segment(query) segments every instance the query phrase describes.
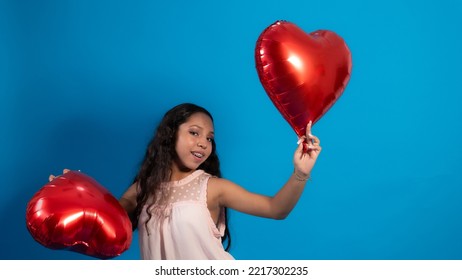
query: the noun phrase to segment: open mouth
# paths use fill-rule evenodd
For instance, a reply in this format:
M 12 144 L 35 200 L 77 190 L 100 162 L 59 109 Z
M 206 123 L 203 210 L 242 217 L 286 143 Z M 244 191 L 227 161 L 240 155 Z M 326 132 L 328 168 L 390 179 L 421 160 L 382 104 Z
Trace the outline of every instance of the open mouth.
M 192 153 L 196 158 L 201 159 L 204 157 L 204 154 L 197 152 L 192 152 Z

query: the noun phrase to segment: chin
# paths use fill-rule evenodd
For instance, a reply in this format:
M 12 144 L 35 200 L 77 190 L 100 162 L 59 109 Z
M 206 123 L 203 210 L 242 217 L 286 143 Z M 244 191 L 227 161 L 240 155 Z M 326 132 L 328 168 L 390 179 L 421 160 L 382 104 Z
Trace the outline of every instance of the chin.
M 179 164 L 178 167 L 179 170 L 183 172 L 187 172 L 197 170 L 198 168 L 201 164 L 187 164 L 189 165 L 183 164 Z
M 183 172 L 187 172 L 197 170 L 200 166 L 204 164 L 206 160 L 203 160 L 199 162 L 191 160 L 189 161 L 183 161 L 177 160 L 176 163 L 178 169 Z

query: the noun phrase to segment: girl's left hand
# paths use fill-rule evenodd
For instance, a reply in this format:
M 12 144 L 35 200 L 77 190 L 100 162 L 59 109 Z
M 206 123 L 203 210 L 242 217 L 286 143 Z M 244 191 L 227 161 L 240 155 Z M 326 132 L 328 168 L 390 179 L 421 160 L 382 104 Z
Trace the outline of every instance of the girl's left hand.
M 306 135 L 300 138 L 298 142 L 298 146 L 295 152 L 294 157 L 294 162 L 295 172 L 297 173 L 298 177 L 309 178 L 312 169 L 321 151 L 320 141 L 319 138 L 311 134 L 311 130 L 312 122 L 310 121 L 307 125 L 306 131 Z
M 49 176 L 49 180 L 50 182 L 56 178 L 56 177 L 60 177 L 58 176 L 60 175 L 56 176 L 52 174 L 50 175 Z M 70 171 L 70 169 L 64 169 L 63 171 L 63 175 L 64 174 Z

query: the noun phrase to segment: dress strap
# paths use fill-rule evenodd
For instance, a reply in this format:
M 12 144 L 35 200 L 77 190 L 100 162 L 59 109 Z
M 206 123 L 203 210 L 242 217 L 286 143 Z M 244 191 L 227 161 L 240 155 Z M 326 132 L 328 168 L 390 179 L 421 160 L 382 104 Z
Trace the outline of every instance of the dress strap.
M 207 173 L 203 173 L 198 179 L 199 180 L 198 184 L 199 183 L 200 194 L 199 201 L 205 203 L 206 206 L 207 204 L 207 194 L 208 180 L 212 177 L 211 175 Z
M 225 218 L 224 208 L 220 209 L 220 213 L 218 219 L 218 223 L 215 225 L 213 221 L 211 216 L 209 216 L 210 224 L 212 230 L 215 237 L 220 238 L 224 236 L 224 232 L 226 227 L 225 222 L 226 216 Z M 207 199 L 208 183 L 209 179 L 214 176 L 207 173 L 205 173 L 200 176 L 200 183 L 199 181 L 200 187 L 200 202 L 204 204 L 205 207 L 207 207 Z

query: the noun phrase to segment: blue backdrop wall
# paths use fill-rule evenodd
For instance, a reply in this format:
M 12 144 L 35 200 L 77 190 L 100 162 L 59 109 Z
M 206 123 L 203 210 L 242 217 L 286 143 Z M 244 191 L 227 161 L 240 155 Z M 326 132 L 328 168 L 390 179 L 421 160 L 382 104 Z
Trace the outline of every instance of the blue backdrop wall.
M 320 29 L 332 30 L 344 38 L 353 54 L 353 69 L 351 79 L 343 95 L 327 114 L 314 126 L 313 132 L 322 139 L 323 151 L 313 172 L 313 181 L 309 183 L 298 205 L 286 220 L 276 221 L 230 212 L 230 227 L 233 238 L 232 254 L 238 259 L 462 259 L 462 181 L 459 171 L 462 166 L 461 94 L 462 54 L 462 4 L 454 0 L 430 1 L 369 1 L 353 0 L 303 1 L 299 0 L 269 1 L 11 1 L 0 1 L 0 124 L 1 134 L 0 259 L 92 259 L 84 255 L 45 248 L 32 238 L 25 226 L 25 206 L 36 191 L 46 183 L 49 174 L 60 174 L 63 168 L 80 169 L 97 180 L 118 198 L 131 182 L 151 135 L 161 116 L 167 109 L 181 102 L 194 102 L 207 108 L 214 114 L 217 144 L 224 176 L 255 192 L 273 195 L 293 171 L 292 156 L 297 140 L 296 135 L 274 107 L 259 82 L 254 63 L 254 47 L 259 34 L 276 20 L 289 20 L 308 32 Z M 136 232 L 131 248 L 117 259 L 140 259 Z

